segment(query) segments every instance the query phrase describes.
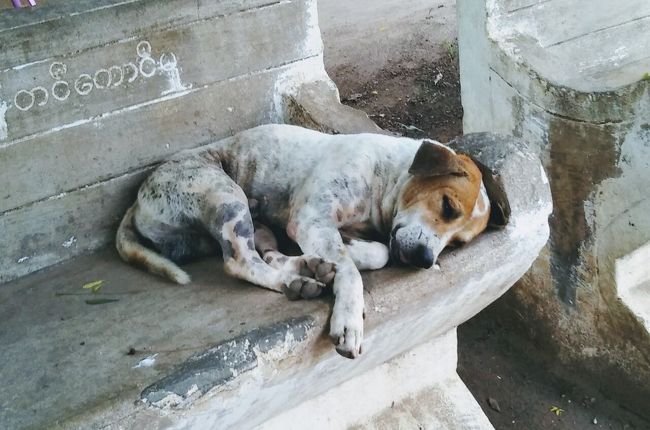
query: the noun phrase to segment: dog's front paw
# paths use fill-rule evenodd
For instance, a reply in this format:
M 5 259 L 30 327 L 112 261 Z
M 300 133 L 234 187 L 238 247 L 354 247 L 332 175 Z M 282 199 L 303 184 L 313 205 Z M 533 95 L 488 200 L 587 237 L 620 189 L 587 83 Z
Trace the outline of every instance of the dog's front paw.
M 336 274 L 336 265 L 321 258 L 316 256 L 303 255 L 301 261 L 300 274 L 303 276 L 311 277 L 328 286 L 333 280 Z
M 339 354 L 347 358 L 353 359 L 359 356 L 362 351 L 363 329 L 363 309 L 356 311 L 350 310 L 350 308 L 345 308 L 338 310 L 336 304 L 330 321 L 330 336 L 335 344 L 336 350 Z
M 320 296 L 320 295 L 325 287 L 325 284 L 312 278 L 300 276 L 282 285 L 282 290 L 289 300 L 297 300 L 301 298 L 306 299 L 311 299 Z

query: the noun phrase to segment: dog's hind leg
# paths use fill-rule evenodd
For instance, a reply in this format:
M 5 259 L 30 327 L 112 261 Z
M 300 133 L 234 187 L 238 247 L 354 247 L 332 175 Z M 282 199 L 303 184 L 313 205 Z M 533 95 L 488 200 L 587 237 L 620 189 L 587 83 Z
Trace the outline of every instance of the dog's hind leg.
M 253 224 L 246 197 L 241 188 L 224 173 L 223 177 L 213 178 L 213 189 L 205 198 L 205 205 L 202 216 L 204 226 L 219 243 L 222 249 L 224 264 L 224 270 L 230 275 L 268 289 L 285 293 L 290 299 L 303 298 L 312 298 L 318 296 L 322 291 L 324 284 L 310 277 L 302 276 L 293 272 L 278 269 L 271 266 L 262 260 L 255 249 Z
M 312 255 L 288 256 L 279 251 L 277 241 L 273 232 L 266 226 L 256 221 L 254 225 L 255 231 L 255 246 L 260 255 L 266 263 L 279 270 L 288 271 L 305 276 L 313 278 L 327 285 L 331 283 L 335 277 L 336 269 L 336 265 L 320 257 Z

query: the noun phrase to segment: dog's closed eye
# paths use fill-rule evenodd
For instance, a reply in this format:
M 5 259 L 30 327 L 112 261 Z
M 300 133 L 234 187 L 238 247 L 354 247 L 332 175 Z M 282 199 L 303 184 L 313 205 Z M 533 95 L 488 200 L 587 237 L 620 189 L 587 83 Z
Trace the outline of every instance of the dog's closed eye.
M 450 198 L 446 195 L 444 195 L 442 201 L 442 215 L 443 219 L 449 221 L 459 217 L 461 214 L 453 205 Z

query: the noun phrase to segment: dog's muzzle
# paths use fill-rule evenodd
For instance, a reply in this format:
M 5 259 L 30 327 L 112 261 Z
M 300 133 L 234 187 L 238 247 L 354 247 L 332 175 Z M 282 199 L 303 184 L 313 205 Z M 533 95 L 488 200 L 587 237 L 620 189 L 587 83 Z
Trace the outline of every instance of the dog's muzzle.
M 389 247 L 391 259 L 394 263 L 403 264 L 426 269 L 432 267 L 435 262 L 435 257 L 432 250 L 426 245 L 422 243 L 415 246 L 410 249 L 403 249 L 396 239 L 396 233 L 402 225 L 397 225 L 392 231 L 390 237 Z

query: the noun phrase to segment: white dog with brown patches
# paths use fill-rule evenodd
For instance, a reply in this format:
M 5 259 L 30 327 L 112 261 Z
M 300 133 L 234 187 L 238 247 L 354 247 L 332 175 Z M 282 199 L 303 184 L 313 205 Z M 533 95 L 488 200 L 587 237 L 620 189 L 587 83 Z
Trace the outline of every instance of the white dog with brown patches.
M 386 265 L 389 260 L 422 268 L 430 268 L 448 243 L 470 241 L 491 223 L 503 223 L 503 215 L 494 211 L 504 205 L 491 203 L 489 171 L 466 155 L 460 155 L 438 142 L 373 134 L 329 135 L 290 125 L 263 125 L 197 149 L 182 152 L 157 168 L 141 186 L 136 202 L 127 212 L 118 230 L 116 244 L 122 258 L 184 285 L 191 279 L 177 264 L 221 249 L 226 273 L 265 288 L 284 293 L 291 299 L 317 297 L 327 285 L 332 285 L 335 301 L 330 324 L 330 334 L 340 354 L 352 359 L 361 353 L 364 311 L 363 288 L 360 270 L 378 269 Z M 284 229 L 305 254 L 295 257 L 285 256 L 278 251 L 275 238 L 267 225 Z M 370 234 L 384 238 L 388 244 L 365 240 Z

